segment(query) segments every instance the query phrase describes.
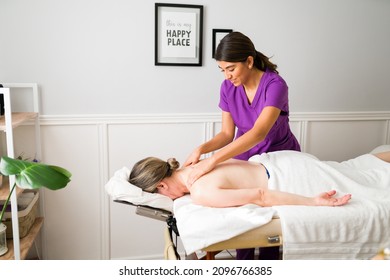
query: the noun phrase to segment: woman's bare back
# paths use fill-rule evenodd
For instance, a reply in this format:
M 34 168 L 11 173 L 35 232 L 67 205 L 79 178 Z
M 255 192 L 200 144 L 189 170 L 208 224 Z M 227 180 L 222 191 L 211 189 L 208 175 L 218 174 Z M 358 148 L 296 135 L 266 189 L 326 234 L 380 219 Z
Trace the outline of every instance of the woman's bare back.
M 272 190 L 268 190 L 268 177 L 264 166 L 258 163 L 235 160 L 230 160 L 220 164 L 214 169 L 197 180 L 192 186 L 188 188 L 195 203 L 206 206 L 215 207 L 230 207 L 248 204 L 255 204 L 261 206 L 290 205 L 327 206 L 338 206 L 346 204 L 352 196 L 348 194 L 340 198 L 335 198 L 336 191 L 333 190 L 319 194 L 317 197 L 306 197 L 290 193 Z
M 232 159 L 231 159 L 217 165 L 215 169 L 201 177 L 194 183 L 193 188 L 200 184 L 204 187 L 211 186 L 219 188 L 228 189 L 242 189 L 261 188 L 266 189 L 268 185 L 268 178 L 264 166 L 258 163 Z

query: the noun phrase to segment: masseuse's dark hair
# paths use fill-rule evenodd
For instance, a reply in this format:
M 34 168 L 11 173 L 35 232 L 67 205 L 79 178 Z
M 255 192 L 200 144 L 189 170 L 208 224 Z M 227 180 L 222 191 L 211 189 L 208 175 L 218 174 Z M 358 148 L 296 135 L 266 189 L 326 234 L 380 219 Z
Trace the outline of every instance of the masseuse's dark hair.
M 239 32 L 231 32 L 222 39 L 219 44 L 216 50 L 215 55 L 215 60 L 219 61 L 234 62 L 245 62 L 250 55 L 254 58 L 254 66 L 260 70 L 264 71 L 268 70 L 273 72 L 278 73 L 277 69 L 277 65 L 271 62 L 268 57 L 263 54 L 255 49 L 253 42 L 245 35 Z
M 155 157 L 148 157 L 144 159 L 137 162 L 134 166 L 130 174 L 128 181 L 132 184 L 138 187 L 147 192 L 154 193 L 156 190 L 158 183 L 162 181 L 165 178 L 171 176 L 173 171 L 179 168 L 180 164 L 175 158 L 169 158 L 166 162 L 160 159 Z

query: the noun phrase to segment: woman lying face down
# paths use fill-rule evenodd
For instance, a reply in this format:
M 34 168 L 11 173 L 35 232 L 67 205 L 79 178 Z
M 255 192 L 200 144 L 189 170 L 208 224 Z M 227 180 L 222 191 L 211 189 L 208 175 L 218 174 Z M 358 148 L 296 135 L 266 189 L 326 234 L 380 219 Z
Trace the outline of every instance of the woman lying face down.
M 255 204 L 261 206 L 292 205 L 323 206 L 340 206 L 346 204 L 351 198 L 350 194 L 335 198 L 336 190 L 321 193 L 314 197 L 308 197 L 295 194 L 268 189 L 268 173 L 265 167 L 260 163 L 251 162 L 233 159 L 228 160 L 217 165 L 214 169 L 197 180 L 190 186 L 187 185 L 188 177 L 191 171 L 192 166 L 179 168 L 179 163 L 175 158 L 171 158 L 166 161 L 153 157 L 148 157 L 136 163 L 133 168 L 129 177 L 129 182 L 147 192 L 156 192 L 174 199 L 190 194 L 194 203 L 205 206 L 214 207 L 228 207 L 241 206 L 247 204 Z

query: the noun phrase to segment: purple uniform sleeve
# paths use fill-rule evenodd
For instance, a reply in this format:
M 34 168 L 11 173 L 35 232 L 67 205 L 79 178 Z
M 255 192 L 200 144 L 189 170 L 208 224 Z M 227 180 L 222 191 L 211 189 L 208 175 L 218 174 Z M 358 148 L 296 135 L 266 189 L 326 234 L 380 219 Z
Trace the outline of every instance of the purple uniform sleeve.
M 267 84 L 265 91 L 266 96 L 265 97 L 265 102 L 264 107 L 268 106 L 272 106 L 278 108 L 283 111 L 287 113 L 288 113 L 289 109 L 288 108 L 288 87 L 286 83 L 282 80 L 278 79 L 278 80 L 274 79 Z

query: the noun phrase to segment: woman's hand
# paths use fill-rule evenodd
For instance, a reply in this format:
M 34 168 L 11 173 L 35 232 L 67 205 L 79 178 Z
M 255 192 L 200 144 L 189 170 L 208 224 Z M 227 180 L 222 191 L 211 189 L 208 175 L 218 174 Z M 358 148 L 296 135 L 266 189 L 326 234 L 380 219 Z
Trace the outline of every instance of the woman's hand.
M 195 149 L 190 155 L 184 163 L 183 166 L 184 167 L 191 165 L 194 165 L 199 162 L 201 156 L 201 152 L 197 149 Z
M 205 174 L 209 172 L 215 168 L 216 164 L 212 158 L 208 158 L 199 162 L 192 167 L 189 175 L 187 181 L 187 186 L 190 187 L 191 187 L 194 182 L 198 179 Z

